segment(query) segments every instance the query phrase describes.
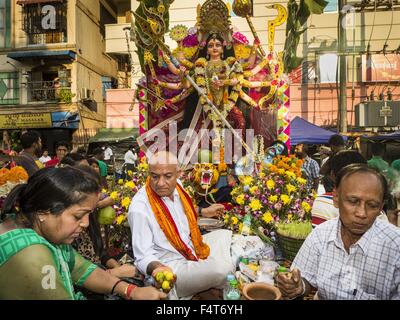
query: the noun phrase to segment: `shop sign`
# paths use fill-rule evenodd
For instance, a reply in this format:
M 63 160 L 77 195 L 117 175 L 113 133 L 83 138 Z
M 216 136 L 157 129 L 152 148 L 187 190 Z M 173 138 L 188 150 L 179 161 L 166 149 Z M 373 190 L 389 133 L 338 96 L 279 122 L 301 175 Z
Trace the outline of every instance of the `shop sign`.
M 52 124 L 51 113 L 25 113 L 23 114 L 0 115 L 0 129 L 7 129 L 40 128 L 51 128 Z

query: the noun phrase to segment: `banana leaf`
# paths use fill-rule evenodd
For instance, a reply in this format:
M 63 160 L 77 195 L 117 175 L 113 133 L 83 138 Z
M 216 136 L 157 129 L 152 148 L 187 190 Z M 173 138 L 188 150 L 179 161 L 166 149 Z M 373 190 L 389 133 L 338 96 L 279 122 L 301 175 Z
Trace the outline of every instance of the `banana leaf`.
M 289 73 L 296 68 L 302 63 L 303 58 L 297 57 L 297 50 L 301 35 L 307 30 L 303 27 L 309 18 L 311 14 L 322 14 L 324 9 L 328 3 L 324 0 L 301 0 L 298 5 L 295 0 L 289 0 L 287 7 L 288 11 L 288 17 L 286 27 L 286 39 L 284 49 L 284 54 L 283 58 L 284 64 L 284 72 Z
M 169 29 L 169 8 L 171 4 L 172 4 L 174 0 L 164 0 L 162 1 L 165 7 L 165 11 L 163 15 L 163 19 L 166 27 L 166 33 Z M 144 51 L 142 48 L 138 47 L 136 52 L 139 58 L 140 65 L 141 67 L 141 72 L 146 73 L 145 69 L 144 58 Z M 153 8 L 157 9 L 157 8 L 159 4 L 159 0 L 140 0 L 140 2 L 144 4 L 148 9 Z M 136 9 L 135 13 L 142 17 L 146 19 L 146 17 L 141 6 L 140 6 Z M 152 51 L 153 56 L 157 58 L 158 52 L 157 47 Z M 138 24 L 135 21 L 135 29 L 139 28 Z

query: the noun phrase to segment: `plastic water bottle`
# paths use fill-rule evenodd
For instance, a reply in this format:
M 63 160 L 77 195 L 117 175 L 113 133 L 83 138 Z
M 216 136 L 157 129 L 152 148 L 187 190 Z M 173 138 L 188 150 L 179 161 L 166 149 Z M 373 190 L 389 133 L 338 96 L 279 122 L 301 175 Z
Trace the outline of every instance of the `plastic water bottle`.
M 226 284 L 224 285 L 223 292 L 223 299 L 227 301 L 226 296 L 230 289 L 230 283 L 231 281 L 236 279 L 234 275 L 232 274 L 228 274 L 226 278 Z
M 243 225 L 241 233 L 241 235 L 246 236 L 248 236 L 250 234 L 251 226 L 251 216 L 250 214 L 246 214 L 243 220 Z
M 238 288 L 238 283 L 235 277 L 234 279 L 229 282 L 229 287 L 225 297 L 223 298 L 226 300 L 240 300 L 241 294 L 239 289 Z

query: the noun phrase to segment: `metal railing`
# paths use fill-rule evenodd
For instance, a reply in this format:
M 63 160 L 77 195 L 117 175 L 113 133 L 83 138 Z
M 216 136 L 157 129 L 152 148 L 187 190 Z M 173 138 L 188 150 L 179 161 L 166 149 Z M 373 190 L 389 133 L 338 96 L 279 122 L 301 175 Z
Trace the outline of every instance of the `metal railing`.
M 28 87 L 28 96 L 29 102 L 33 102 L 52 101 L 56 102 L 61 99 L 60 94 L 60 90 L 71 90 L 70 86 L 61 86 L 60 81 L 32 81 L 27 83 Z

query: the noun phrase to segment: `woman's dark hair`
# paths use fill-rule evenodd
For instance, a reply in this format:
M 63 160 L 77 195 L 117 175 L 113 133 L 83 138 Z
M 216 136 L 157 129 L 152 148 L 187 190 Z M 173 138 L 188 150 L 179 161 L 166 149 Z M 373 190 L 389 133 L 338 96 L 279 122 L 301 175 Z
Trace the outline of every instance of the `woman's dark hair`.
M 98 164 L 97 160 L 93 159 L 88 159 L 88 161 L 90 165 L 90 166 L 84 165 L 77 165 L 76 168 L 90 175 L 101 185 L 101 176 L 91 167 L 91 163 L 89 160 L 92 160 L 92 162 Z
M 208 43 L 209 43 L 211 39 L 216 39 L 220 41 L 223 46 L 223 59 L 225 59 L 229 57 L 233 57 L 235 56 L 234 51 L 232 46 L 229 50 L 226 46 L 223 45 L 225 40 L 217 33 L 212 33 L 207 37 L 206 41 L 206 45 L 199 51 L 199 57 L 201 57 L 206 58 L 208 49 Z
M 104 257 L 105 253 L 103 247 L 100 225 L 97 218 L 98 207 L 92 212 L 90 213 L 89 218 L 88 234 L 93 244 L 95 252 L 101 259 L 101 260 L 105 259 L 106 261 L 102 261 L 102 265 L 111 257 Z M 94 169 L 89 166 L 85 165 L 80 165 L 76 167 L 76 168 L 91 176 L 98 181 L 101 186 L 101 177 Z M 97 163 L 96 159 L 88 159 L 93 160 Z
M 60 162 L 60 166 L 67 165 L 71 166 L 75 166 L 85 159 L 86 158 L 82 155 L 78 153 L 68 153 Z
M 3 204 L 2 213 L 2 219 L 5 215 L 16 213 L 23 216 L 27 227 L 32 227 L 36 219 L 37 213 L 49 212 L 55 215 L 59 215 L 68 208 L 84 200 L 89 194 L 98 193 L 100 189 L 99 183 L 89 174 L 78 169 L 70 167 L 62 168 L 46 168 L 38 171 L 30 177 L 27 184 L 22 184 L 15 187 L 10 193 Z
M 360 163 L 356 163 L 358 164 L 353 164 L 346 166 L 339 171 L 336 177 L 336 181 L 335 184 L 336 188 L 339 188 L 341 182 L 344 178 L 354 174 L 357 173 L 369 173 L 375 175 L 380 181 L 382 186 L 383 196 L 383 200 L 385 201 L 388 197 L 389 190 L 388 188 L 388 184 L 386 178 L 379 172 L 372 168 L 368 167 L 368 165 Z

